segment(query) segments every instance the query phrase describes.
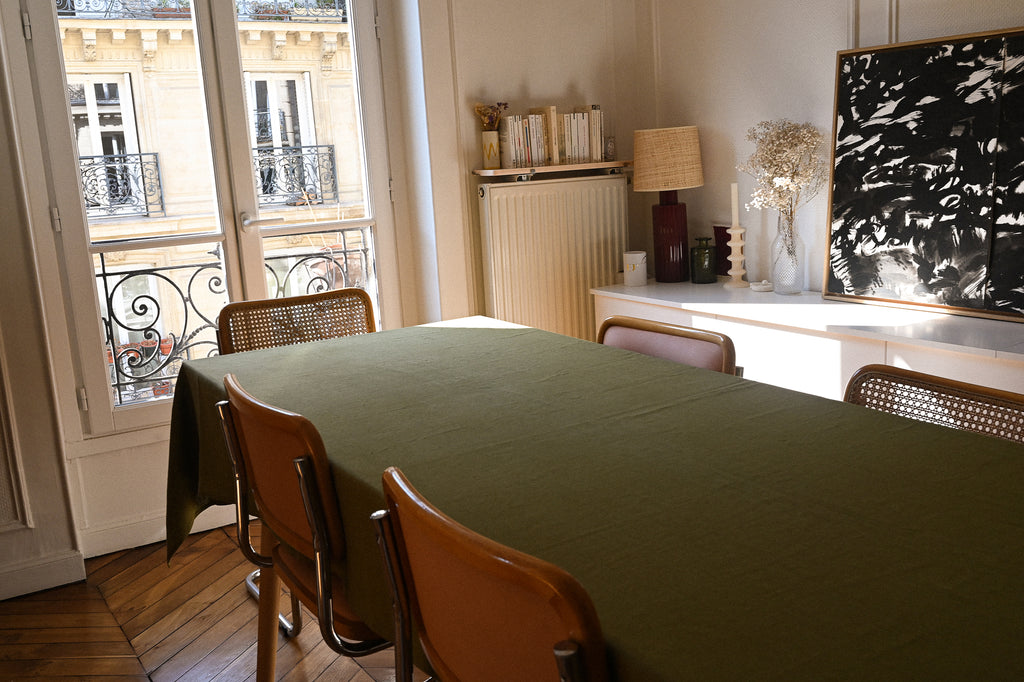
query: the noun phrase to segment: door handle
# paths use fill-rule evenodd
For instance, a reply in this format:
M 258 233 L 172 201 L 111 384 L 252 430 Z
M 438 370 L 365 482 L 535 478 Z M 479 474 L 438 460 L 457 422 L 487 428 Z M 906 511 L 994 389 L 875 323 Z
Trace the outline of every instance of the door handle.
M 239 218 L 242 232 L 247 234 L 265 225 L 281 224 L 285 222 L 284 217 L 279 217 L 264 219 L 254 219 L 246 212 L 239 213 Z

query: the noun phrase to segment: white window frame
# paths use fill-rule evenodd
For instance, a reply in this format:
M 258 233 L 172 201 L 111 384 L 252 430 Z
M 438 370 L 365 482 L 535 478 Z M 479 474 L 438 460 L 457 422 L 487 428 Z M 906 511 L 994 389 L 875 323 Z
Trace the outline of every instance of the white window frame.
M 317 145 L 315 123 L 313 114 L 310 75 L 308 71 L 298 72 L 248 72 L 244 73 L 248 106 L 250 132 L 251 136 L 251 147 L 256 148 L 258 144 L 257 139 L 258 126 L 255 116 L 256 82 L 261 81 L 268 83 L 268 109 L 271 113 L 270 117 L 273 147 L 283 147 L 280 125 L 275 114 L 280 108 L 276 85 L 281 82 L 292 80 L 297 84 L 296 102 L 299 127 L 301 137 L 300 146 L 313 146 Z
M 77 150 L 72 132 L 61 61 L 61 40 L 51 0 L 21 0 L 33 33 L 29 48 L 34 66 L 33 74 L 19 74 L 13 87 L 20 93 L 36 93 L 35 104 L 26 103 L 25 111 L 38 118 L 39 131 L 47 143 L 42 172 L 48 179 L 48 208 L 33 221 L 35 229 L 48 229 L 48 222 L 38 218 L 56 216 L 61 220 L 55 258 L 40 278 L 60 288 L 48 296 L 64 304 L 48 310 L 47 325 L 50 333 L 69 340 L 70 357 L 54 361 L 57 382 L 73 386 L 76 400 L 61 400 L 64 423 L 72 439 L 131 431 L 164 424 L 169 420 L 171 401 L 165 400 L 113 408 L 92 253 L 81 194 L 56 189 L 78 186 Z M 210 118 L 223 126 L 213 125 L 214 173 L 230 180 L 219 200 L 218 216 L 227 234 L 188 235 L 176 243 L 218 241 L 241 269 L 228 272 L 228 289 L 238 293 L 246 283 L 254 292 L 265 286 L 259 231 L 251 234 L 241 226 L 243 213 L 255 214 L 259 207 L 231 203 L 228 195 L 245 195 L 244 186 L 253 187 L 251 163 L 230 163 L 219 150 L 230 144 L 236 153 L 252 154 L 248 133 L 232 123 L 247 118 L 245 96 L 233 100 L 224 94 L 241 74 L 237 30 L 224 30 L 233 23 L 234 4 L 211 0 L 193 0 L 197 38 L 207 53 L 222 57 L 220 72 L 208 73 L 204 86 Z M 366 167 L 367 203 L 371 218 L 358 223 L 372 225 L 377 261 L 376 270 L 382 289 L 380 318 L 383 327 L 401 325 L 401 297 L 398 287 L 398 264 L 392 207 L 388 196 L 389 174 L 379 47 L 375 32 L 376 11 L 372 0 L 352 0 L 349 11 L 357 63 L 370 66 L 356 70 Z M 0 10 L 5 19 L 21 20 L 17 7 Z M 366 130 L 366 121 L 375 121 L 374 130 Z
M 122 73 L 70 73 L 67 77 L 67 83 L 82 83 L 85 90 L 86 109 L 89 122 L 90 138 L 90 155 L 102 155 L 101 128 L 99 124 L 98 106 L 94 88 L 95 84 L 113 82 L 117 84 L 119 93 L 119 104 L 123 133 L 125 140 L 125 154 L 140 154 L 140 149 L 132 88 L 132 75 L 126 71 Z

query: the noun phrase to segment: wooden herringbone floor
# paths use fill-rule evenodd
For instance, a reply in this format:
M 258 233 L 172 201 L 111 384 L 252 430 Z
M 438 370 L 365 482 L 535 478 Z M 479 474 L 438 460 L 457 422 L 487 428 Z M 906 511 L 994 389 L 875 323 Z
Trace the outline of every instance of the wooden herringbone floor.
M 190 536 L 168 566 L 164 542 L 87 560 L 87 581 L 0 602 L 0 681 L 39 678 L 75 680 L 151 680 L 158 682 L 177 680 L 255 680 L 257 603 L 247 596 L 243 581 L 252 568 L 238 550 L 233 526 Z M 356 660 L 337 655 L 322 642 L 314 615 L 304 611 L 304 626 L 299 636 L 290 641 L 278 633 L 277 678 L 281 680 L 313 680 L 345 682 L 381 682 L 394 680 L 392 649 Z

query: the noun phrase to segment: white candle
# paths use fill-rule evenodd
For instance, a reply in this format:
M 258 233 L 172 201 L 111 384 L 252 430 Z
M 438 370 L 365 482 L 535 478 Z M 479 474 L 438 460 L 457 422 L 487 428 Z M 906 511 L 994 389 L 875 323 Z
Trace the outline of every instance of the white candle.
M 732 227 L 739 227 L 739 218 L 738 195 L 738 183 L 732 183 L 731 186 L 732 219 Z

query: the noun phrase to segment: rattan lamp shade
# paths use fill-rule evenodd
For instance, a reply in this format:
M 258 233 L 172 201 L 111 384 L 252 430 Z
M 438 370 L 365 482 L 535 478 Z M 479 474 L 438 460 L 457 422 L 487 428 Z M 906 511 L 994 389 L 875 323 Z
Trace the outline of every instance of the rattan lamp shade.
M 634 162 L 633 185 L 635 191 L 664 191 L 698 187 L 704 185 L 698 130 L 695 125 L 671 128 L 640 130 L 634 131 Z
M 652 207 L 652 219 L 655 273 L 657 282 L 676 282 L 689 280 L 689 268 L 686 205 L 678 202 L 677 190 L 702 186 L 704 182 L 697 127 L 692 126 L 671 128 L 639 130 L 634 132 L 634 167 L 633 184 L 635 192 L 660 192 L 659 203 Z

